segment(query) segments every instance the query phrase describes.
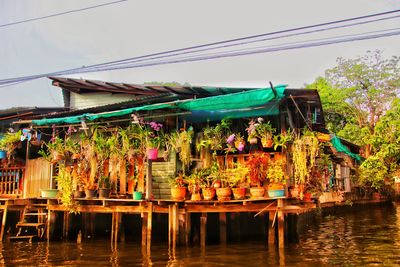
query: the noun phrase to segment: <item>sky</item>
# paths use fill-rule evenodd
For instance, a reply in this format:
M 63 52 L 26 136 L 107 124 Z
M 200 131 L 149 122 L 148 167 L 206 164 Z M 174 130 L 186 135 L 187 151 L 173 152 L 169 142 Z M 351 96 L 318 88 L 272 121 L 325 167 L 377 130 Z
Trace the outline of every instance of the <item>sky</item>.
M 179 0 L 159 1 L 151 0 L 143 1 L 130 0 L 123 2 L 88 10 L 64 15 L 0 28 L 0 79 L 45 73 L 73 68 L 213 42 L 254 35 L 393 10 L 400 9 L 400 0 L 340 0 L 332 1 L 310 0 L 295 1 L 291 0 L 262 0 L 246 1 L 224 0 L 207 0 L 199 1 Z M 291 88 L 301 88 L 306 84 L 311 83 L 319 76 L 323 76 L 326 69 L 334 67 L 338 57 L 350 59 L 365 55 L 367 50 L 382 50 L 387 58 L 400 55 L 400 36 L 379 39 L 245 56 L 131 69 L 70 75 L 68 77 L 100 80 L 114 82 L 141 83 L 152 81 L 190 83 L 191 85 L 265 87 L 271 82 L 275 84 L 287 84 Z M 8 23 L 106 3 L 113 0 L 34 0 L 0 0 L 0 25 Z M 0 110 L 12 107 L 61 107 L 63 103 L 60 88 L 51 85 L 51 80 L 44 78 L 7 87 L 0 87 Z M 322 38 L 335 35 L 351 34 L 376 30 L 400 27 L 400 18 L 374 24 L 286 39 L 270 41 L 269 45 Z

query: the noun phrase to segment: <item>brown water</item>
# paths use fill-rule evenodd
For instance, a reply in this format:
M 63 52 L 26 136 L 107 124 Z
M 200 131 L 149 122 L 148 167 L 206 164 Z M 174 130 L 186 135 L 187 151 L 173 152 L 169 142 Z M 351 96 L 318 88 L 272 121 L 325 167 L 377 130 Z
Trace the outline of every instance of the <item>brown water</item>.
M 359 208 L 346 213 L 323 217 L 314 225 L 309 226 L 300 236 L 298 243 L 287 244 L 285 249 L 268 248 L 264 242 L 257 242 L 231 243 L 225 246 L 221 245 L 208 245 L 204 251 L 197 247 L 178 247 L 174 254 L 170 253 L 166 244 L 153 244 L 151 257 L 142 256 L 139 243 L 118 243 L 118 249 L 112 249 L 109 240 L 98 240 L 81 244 L 81 245 L 71 242 L 11 243 L 0 244 L 0 264 L 7 266 L 166 266 L 309 266 L 400 266 L 400 206 L 378 207 L 365 210 Z

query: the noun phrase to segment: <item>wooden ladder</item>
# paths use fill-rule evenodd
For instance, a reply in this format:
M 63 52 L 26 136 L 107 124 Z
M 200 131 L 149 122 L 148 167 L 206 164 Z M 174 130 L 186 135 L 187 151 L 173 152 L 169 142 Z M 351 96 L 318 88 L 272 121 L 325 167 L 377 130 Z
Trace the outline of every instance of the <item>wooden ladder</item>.
M 13 237 L 9 237 L 10 241 L 22 240 L 26 240 L 30 242 L 34 240 L 42 240 L 46 229 L 47 221 L 47 214 L 48 216 L 46 204 L 30 204 L 25 207 L 21 215 L 20 221 L 15 225 L 18 229 L 18 233 Z

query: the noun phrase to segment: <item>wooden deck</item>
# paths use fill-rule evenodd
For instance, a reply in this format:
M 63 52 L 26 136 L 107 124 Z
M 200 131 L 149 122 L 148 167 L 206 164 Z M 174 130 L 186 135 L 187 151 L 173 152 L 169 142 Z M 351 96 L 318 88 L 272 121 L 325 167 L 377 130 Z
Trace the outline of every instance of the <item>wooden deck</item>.
M 200 214 L 200 245 L 205 248 L 207 219 L 209 213 L 218 213 L 220 232 L 220 242 L 227 242 L 227 214 L 254 213 L 254 217 L 265 213 L 269 213 L 268 226 L 268 244 L 275 244 L 279 247 L 284 247 L 285 227 L 285 214 L 298 214 L 311 211 L 316 209 L 316 204 L 302 202 L 296 199 L 282 197 L 280 198 L 268 198 L 221 201 L 193 201 L 189 200 L 179 201 L 164 199 L 144 200 L 122 199 L 101 199 L 97 198 L 91 199 L 82 198 L 76 200 L 79 205 L 78 212 L 85 214 L 107 213 L 112 215 L 111 244 L 116 246 L 120 229 L 122 214 L 138 214 L 141 218 L 142 247 L 147 253 L 151 251 L 152 221 L 153 215 L 159 213 L 168 214 L 168 236 L 169 244 L 173 249 L 180 243 L 189 244 L 192 223 L 190 214 L 195 213 Z M 50 241 L 52 225 L 55 223 L 53 213 L 58 212 L 64 213 L 63 230 L 63 236 L 67 238 L 70 228 L 69 221 L 70 213 L 60 203 L 58 199 L 50 198 L 4 199 L 0 199 L 0 210 L 2 214 L 1 241 L 3 240 L 7 215 L 9 210 L 21 211 L 28 205 L 40 205 L 47 211 L 46 238 Z M 279 232 L 275 240 L 275 231 Z M 329 205 L 324 202 L 324 206 Z

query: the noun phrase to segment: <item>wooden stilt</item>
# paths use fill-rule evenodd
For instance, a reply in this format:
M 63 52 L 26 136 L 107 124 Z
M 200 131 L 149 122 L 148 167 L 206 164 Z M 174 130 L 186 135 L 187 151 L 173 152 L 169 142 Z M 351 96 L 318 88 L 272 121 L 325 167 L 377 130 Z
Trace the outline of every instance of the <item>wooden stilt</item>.
M 200 242 L 201 248 L 205 248 L 206 244 L 206 231 L 207 217 L 207 213 L 203 212 L 200 218 Z
M 176 203 L 171 207 L 173 207 L 172 210 L 172 245 L 173 249 L 175 249 L 177 244 L 178 230 L 178 207 L 179 209 L 178 203 Z
M 173 204 L 172 204 L 168 206 L 168 237 L 169 247 L 173 246 L 172 245 L 173 233 L 173 215 Z
M 142 247 L 142 252 L 145 253 L 147 252 L 147 236 L 148 218 L 148 213 L 142 213 L 142 243 L 141 241 Z
M 112 214 L 111 230 L 111 242 L 112 246 L 114 244 L 115 232 L 115 220 L 116 214 L 114 211 Z
M 117 244 L 118 240 L 118 236 L 120 227 L 120 221 L 121 221 L 120 219 L 121 213 L 118 213 L 117 211 L 115 218 L 115 229 L 114 244 Z
M 231 217 L 232 233 L 232 237 L 236 240 L 240 240 L 241 231 L 240 230 L 240 213 L 234 212 L 235 213 L 231 213 Z
M 226 244 L 227 240 L 227 220 L 226 213 L 224 212 L 220 212 L 219 215 L 219 222 L 220 234 L 219 232 L 220 242 L 222 244 Z
M 279 248 L 284 248 L 284 237 L 285 233 L 284 228 L 285 230 L 284 223 L 284 214 L 282 210 L 282 209 L 284 205 L 284 199 L 278 199 L 278 242 Z
M 153 203 L 150 202 L 148 208 L 147 225 L 147 255 L 150 255 L 151 253 L 151 247 L 152 229 L 152 225 L 153 207 Z
M 50 209 L 48 209 L 47 225 L 46 233 L 46 237 L 47 241 L 50 241 L 50 237 L 51 221 L 51 216 L 52 214 Z
M 7 213 L 8 209 L 7 204 L 3 210 L 2 221 L 0 236 L 0 242 L 2 242 L 4 238 L 5 228 L 7 217 Z
M 269 245 L 273 245 L 275 242 L 275 230 L 273 226 L 274 219 L 275 213 L 276 212 L 270 211 L 268 214 L 268 243 Z
M 191 233 L 191 214 L 187 212 L 185 212 L 185 240 L 185 244 L 187 247 L 190 243 Z
M 95 230 L 94 225 L 96 214 L 94 213 L 90 213 L 90 236 L 93 237 L 94 237 L 94 232 L 95 234 L 94 228 Z
M 69 212 L 65 211 L 63 215 L 63 239 L 68 240 L 69 226 Z
M 186 212 L 184 209 L 183 212 L 179 212 L 179 209 L 178 211 L 178 230 L 179 236 L 178 241 L 179 239 L 179 245 L 186 244 Z

